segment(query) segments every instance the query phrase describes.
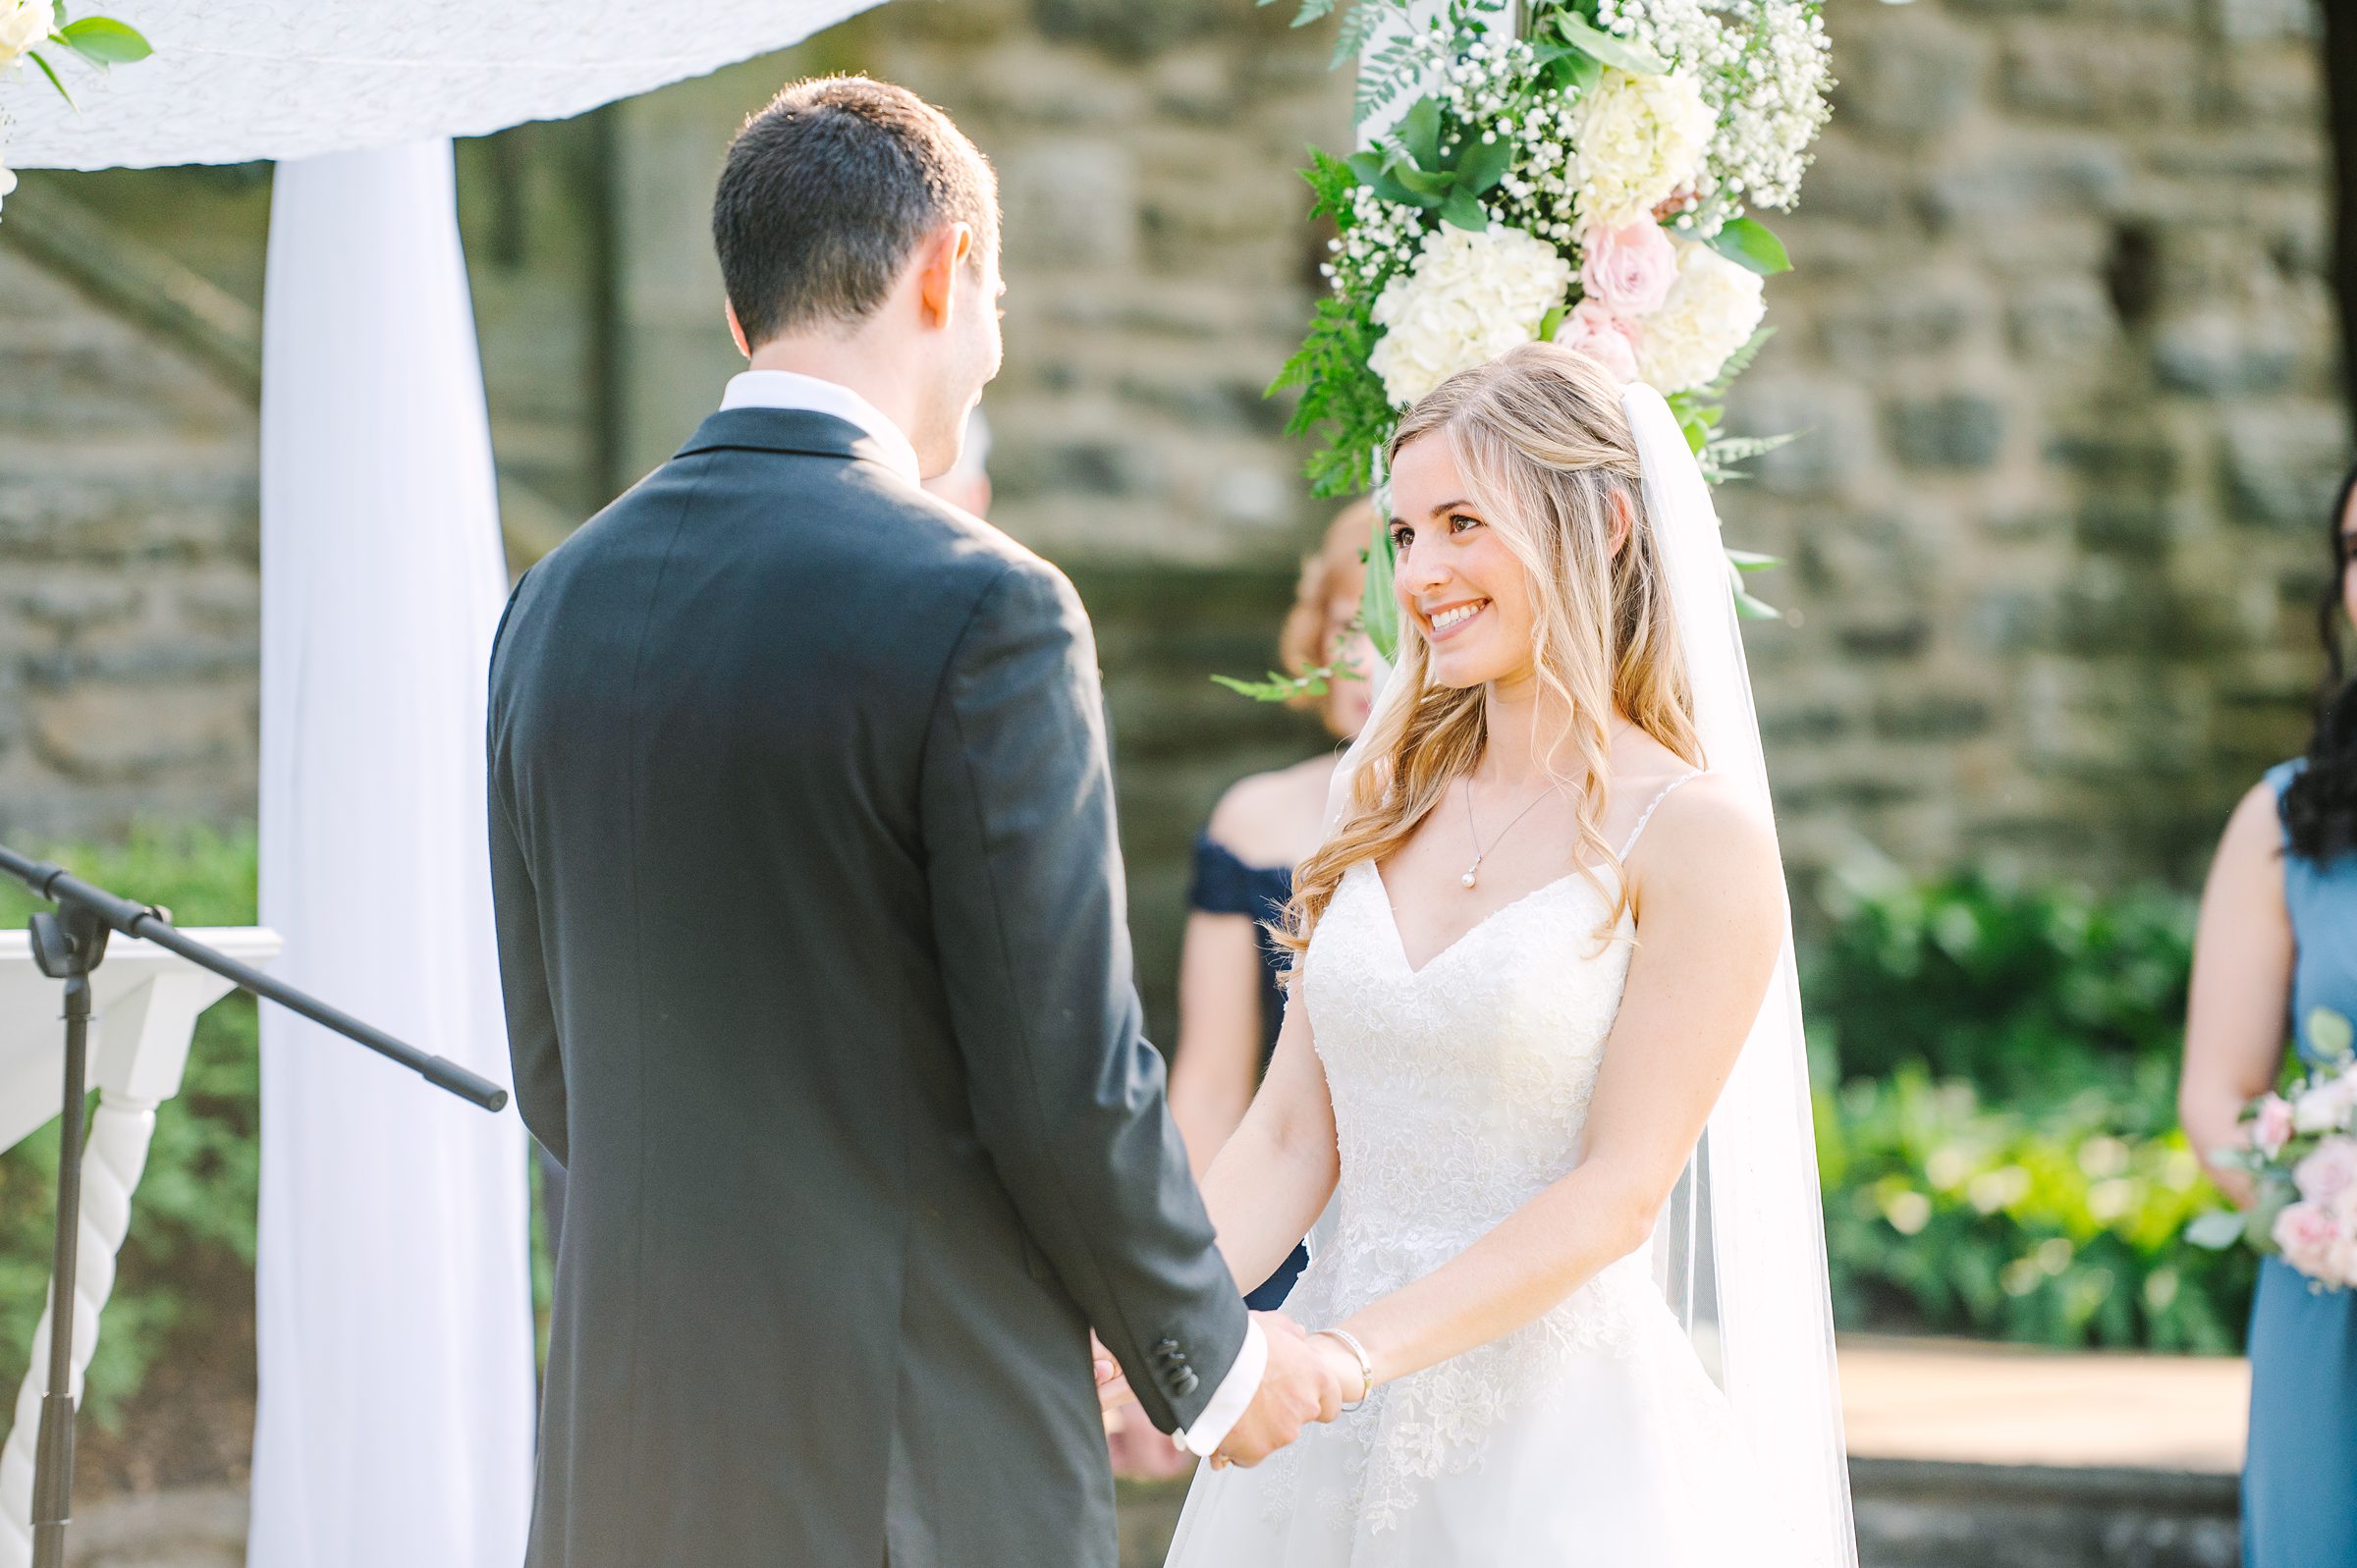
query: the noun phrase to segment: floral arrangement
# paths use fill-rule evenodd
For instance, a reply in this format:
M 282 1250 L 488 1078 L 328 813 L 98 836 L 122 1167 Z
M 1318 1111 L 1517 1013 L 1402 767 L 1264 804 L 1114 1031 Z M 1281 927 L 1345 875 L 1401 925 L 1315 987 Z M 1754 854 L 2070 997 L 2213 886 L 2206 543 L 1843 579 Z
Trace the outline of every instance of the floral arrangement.
M 73 95 L 43 48 L 44 44 L 99 70 L 144 60 L 153 51 L 140 31 L 118 20 L 100 16 L 70 18 L 66 0 L 0 0 L 0 85 L 4 85 L 22 63 L 28 61 L 59 94 L 72 104 Z M 18 179 L 6 162 L 6 112 L 0 107 L 0 201 L 15 189 Z
M 2213 1155 L 2216 1164 L 2251 1173 L 2257 1198 L 2248 1211 L 2204 1213 L 2187 1227 L 2186 1238 L 2198 1245 L 2220 1249 L 2241 1244 L 2262 1255 L 2276 1255 L 2311 1279 L 2313 1288 L 2336 1290 L 2357 1283 L 2357 1033 L 2347 1017 L 2324 1007 L 2310 1012 L 2305 1029 L 2317 1063 L 2287 1095 L 2271 1092 L 2251 1102 L 2240 1124 L 2243 1143 Z
M 1506 0 L 1453 0 L 1418 25 L 1404 0 L 1355 0 L 1343 18 L 1337 61 L 1364 52 L 1359 106 L 1362 124 L 1415 93 L 1390 129 L 1346 160 L 1314 151 L 1305 177 L 1338 232 L 1323 269 L 1332 289 L 1276 386 L 1301 388 L 1292 429 L 1322 438 L 1308 472 L 1321 496 L 1370 489 L 1375 458 L 1396 414 L 1449 375 L 1534 338 L 1568 344 L 1594 355 L 1624 380 L 1644 379 L 1667 397 L 1713 478 L 1775 443 L 1720 435 L 1724 394 L 1765 338 L 1764 279 L 1790 268 L 1783 244 L 1751 211 L 1789 208 L 1827 115 L 1828 48 L 1819 0 L 1529 0 L 1509 30 Z M 1296 26 L 1332 13 L 1340 0 L 1303 0 Z
M 1269 390 L 1300 389 L 1288 431 L 1318 439 L 1306 472 L 1321 497 L 1375 489 L 1379 455 L 1398 412 L 1450 376 L 1529 340 L 1553 340 L 1589 352 L 1624 381 L 1643 379 L 1664 395 L 1713 482 L 1790 437 L 1732 439 L 1721 433 L 1725 395 L 1766 339 L 1764 279 L 1790 268 L 1784 245 L 1751 211 L 1790 207 L 1829 108 L 1828 44 L 1818 0 L 1449 0 L 1438 8 L 1411 0 L 1347 0 L 1334 62 L 1359 61 L 1358 120 L 1363 127 L 1404 102 L 1392 126 L 1347 159 L 1311 149 L 1312 213 L 1336 224 L 1322 297 L 1304 341 Z M 1227 683 L 1257 697 L 1284 698 L 1331 671 Z M 1345 0 L 1301 0 L 1295 27 L 1333 15 Z M 1766 558 L 1730 551 L 1738 572 L 1774 564 Z M 1752 616 L 1775 613 L 1739 587 L 1737 606 Z M 1378 527 L 1369 561 L 1389 556 L 1389 532 Z

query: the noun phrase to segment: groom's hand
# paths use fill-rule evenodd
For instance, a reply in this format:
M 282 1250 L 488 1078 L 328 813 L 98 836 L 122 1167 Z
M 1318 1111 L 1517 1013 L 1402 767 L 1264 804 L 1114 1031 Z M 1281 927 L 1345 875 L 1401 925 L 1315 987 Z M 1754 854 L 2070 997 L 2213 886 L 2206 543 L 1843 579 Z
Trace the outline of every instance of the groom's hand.
M 1320 1354 L 1309 1342 L 1305 1330 L 1281 1313 L 1254 1314 L 1263 1330 L 1269 1356 L 1256 1395 L 1212 1460 L 1216 1466 L 1225 1462 L 1249 1467 L 1293 1441 L 1307 1423 L 1333 1421 L 1348 1393 L 1333 1360 Z

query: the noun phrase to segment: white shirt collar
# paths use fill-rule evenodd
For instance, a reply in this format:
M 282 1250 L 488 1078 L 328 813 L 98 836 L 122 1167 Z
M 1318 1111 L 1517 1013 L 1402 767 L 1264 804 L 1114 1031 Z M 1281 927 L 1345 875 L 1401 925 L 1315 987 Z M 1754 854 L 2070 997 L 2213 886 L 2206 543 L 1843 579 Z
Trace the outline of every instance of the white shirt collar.
M 904 431 L 870 402 L 847 386 L 813 376 L 782 370 L 749 370 L 737 374 L 727 385 L 721 408 L 763 407 L 813 411 L 838 417 L 857 427 L 876 443 L 886 463 L 912 483 L 921 482 L 921 469 L 915 451 Z

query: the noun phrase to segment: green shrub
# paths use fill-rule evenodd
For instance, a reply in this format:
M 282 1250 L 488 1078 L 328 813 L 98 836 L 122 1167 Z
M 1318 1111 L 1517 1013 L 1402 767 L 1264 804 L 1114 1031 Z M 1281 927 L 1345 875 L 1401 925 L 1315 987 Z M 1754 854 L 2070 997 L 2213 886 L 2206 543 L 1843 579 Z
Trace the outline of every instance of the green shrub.
M 134 1218 L 87 1383 L 88 1409 L 102 1423 L 117 1417 L 159 1354 L 178 1336 L 202 1337 L 218 1328 L 225 1314 L 249 1312 L 258 1186 L 257 1030 L 252 1000 L 235 994 L 200 1016 L 181 1095 L 160 1108 L 151 1152 L 134 1201 Z M 130 896 L 162 903 L 183 926 L 248 925 L 255 919 L 255 844 L 252 835 L 149 829 L 115 846 L 48 845 L 39 851 L 84 878 Z M 55 1121 L 0 1158 L 0 1379 L 21 1378 L 46 1292 L 56 1197 L 57 1133 Z M 13 882 L 0 887 L 0 924 L 18 926 L 40 905 Z
M 1846 1326 L 1910 1326 L 2064 1346 L 2091 1344 L 2224 1354 L 2238 1350 L 2255 1271 L 2247 1257 L 2190 1248 L 2179 1239 L 2185 1221 L 2220 1201 L 2179 1130 L 2122 1132 L 2121 1122 L 2142 1120 L 2094 1090 L 2032 1114 L 1988 1107 L 1967 1081 L 1937 1083 L 1913 1065 L 1885 1081 L 1855 1080 L 1819 1104 L 1819 1147 L 1837 1319 Z M 2162 1077 L 2167 1064 L 2155 1062 L 2143 1072 Z M 2140 1100 L 2161 1093 L 2149 1083 Z
M 1833 918 L 1807 958 L 1805 990 L 1817 1078 L 1820 1156 L 1837 1318 L 1847 1326 L 1906 1326 L 2061 1345 L 2131 1345 L 2168 1351 L 2230 1352 L 2238 1348 L 2254 1273 L 2247 1260 L 2190 1249 L 2178 1239 L 2187 1218 L 2220 1202 L 2177 1127 L 2174 1107 L 2193 922 L 2192 900 L 2157 890 L 2105 897 L 2066 888 L 2007 888 L 1969 872 L 1919 884 L 1836 885 L 1826 899 Z
M 2139 1071 L 2143 1062 L 2178 1060 L 2194 920 L 2191 899 L 2153 890 L 2107 897 L 2065 888 L 2007 888 L 1969 872 L 1920 884 L 1891 881 L 1870 889 L 1836 882 L 1824 896 L 1833 921 L 1812 946 L 1805 984 L 1813 1047 L 1834 1081 L 1886 1077 L 1904 1065 L 1918 1065 L 1937 1078 L 1962 1078 L 2008 1104 L 2051 1104 L 2099 1088 L 2114 1096 L 2136 1124 L 2116 1129 L 2156 1133 L 2173 1122 L 2173 1081 L 2155 1099 L 2156 1080 Z

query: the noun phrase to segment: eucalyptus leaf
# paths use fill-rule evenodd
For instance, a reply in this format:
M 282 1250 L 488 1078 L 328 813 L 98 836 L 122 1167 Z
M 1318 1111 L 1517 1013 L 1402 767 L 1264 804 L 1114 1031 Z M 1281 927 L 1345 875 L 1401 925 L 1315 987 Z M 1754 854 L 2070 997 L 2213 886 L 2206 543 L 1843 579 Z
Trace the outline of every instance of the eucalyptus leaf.
M 1255 701 L 1274 703 L 1288 702 L 1297 695 L 1325 695 L 1328 689 L 1325 677 L 1332 674 L 1330 669 L 1310 672 L 1301 677 L 1289 677 L 1271 670 L 1266 680 L 1250 681 L 1216 674 L 1208 677 L 1214 682 Z
M 1454 177 L 1447 172 L 1431 173 L 1403 164 L 1388 169 L 1386 178 L 1407 192 L 1414 204 L 1433 208 L 1442 205 L 1454 190 Z
M 1753 571 L 1774 568 L 1783 564 L 1781 558 L 1760 553 L 1727 548 L 1725 553 L 1729 563 L 1739 571 Z
M 71 106 L 80 108 L 72 93 L 45 57 L 38 51 L 28 51 L 27 55 L 60 95 Z
M 2311 1010 L 2306 1019 L 2306 1029 L 2311 1047 L 2318 1056 L 2325 1059 L 2334 1059 L 2348 1056 L 2357 1046 L 2357 1030 L 2347 1016 L 2328 1007 L 2319 1006 Z
M 1562 304 L 1560 303 L 1550 308 L 1540 323 L 1537 334 L 1538 341 L 1553 342 L 1567 312 Z
M 1541 79 L 1554 90 L 1574 95 L 1585 92 L 1601 80 L 1603 63 L 1581 48 L 1567 47 L 1561 55 L 1541 70 Z
M 1668 74 L 1671 66 L 1652 52 L 1600 28 L 1577 15 L 1566 11 L 1557 15 L 1557 26 L 1564 40 L 1603 64 L 1636 76 L 1659 76 Z
M 1365 631 L 1380 656 L 1388 663 L 1397 663 L 1399 637 L 1398 607 L 1395 595 L 1396 553 L 1391 531 L 1391 520 L 1379 506 L 1368 550 L 1360 618 Z
M 59 27 L 56 35 L 84 59 L 101 67 L 138 62 L 152 55 L 152 47 L 138 30 L 115 19 L 103 17 L 87 17 Z
M 1764 225 L 1747 216 L 1727 221 L 1710 241 L 1711 246 L 1723 256 L 1763 277 L 1772 276 L 1791 270 L 1791 263 L 1783 243 Z
M 2185 1227 L 2184 1238 L 2189 1244 L 2212 1250 L 2223 1250 L 2242 1240 L 2245 1233 L 2246 1217 L 2241 1213 L 2229 1211 L 2210 1211 L 2198 1216 Z
M 1781 611 L 1738 586 L 1733 592 L 1734 603 L 1739 618 L 1747 620 L 1783 620 Z
M 1363 150 L 1350 155 L 1343 162 L 1363 184 L 1374 187 L 1387 171 L 1385 158 L 1379 152 Z
M 1484 232 L 1488 226 L 1488 216 L 1478 199 L 1468 190 L 1459 187 L 1451 190 L 1443 202 L 1440 210 L 1443 220 L 1461 230 L 1474 233 Z
M 1442 110 L 1438 97 L 1430 94 L 1417 99 L 1405 112 L 1398 126 L 1398 142 L 1413 159 L 1421 170 L 1437 170 L 1440 166 L 1440 140 Z
M 1472 138 L 1457 160 L 1454 173 L 1458 188 L 1475 194 L 1486 192 L 1497 186 L 1510 167 L 1514 147 L 1507 137 L 1499 136 L 1487 142 Z

